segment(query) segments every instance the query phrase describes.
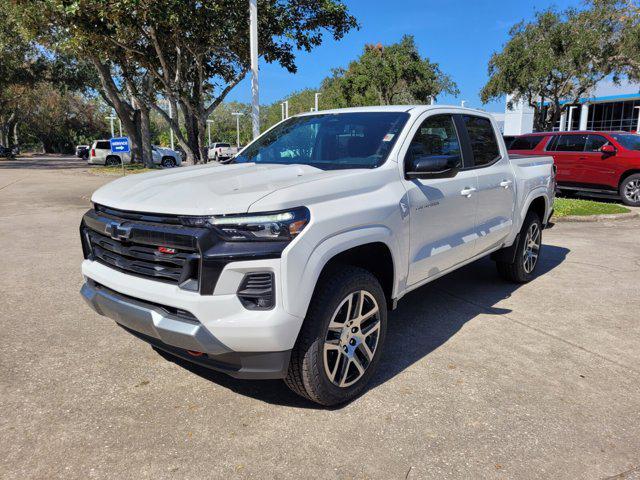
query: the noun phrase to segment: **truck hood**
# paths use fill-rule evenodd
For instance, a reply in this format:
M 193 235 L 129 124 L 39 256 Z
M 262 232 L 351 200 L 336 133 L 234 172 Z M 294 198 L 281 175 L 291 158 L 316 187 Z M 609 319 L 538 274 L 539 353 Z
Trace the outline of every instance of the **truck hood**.
M 263 197 L 283 188 L 307 182 L 319 177 L 330 177 L 340 175 L 341 171 L 324 171 L 307 165 L 258 165 L 250 163 L 244 164 L 218 166 L 213 164 L 164 170 L 157 172 L 130 175 L 111 182 L 97 190 L 92 197 L 93 202 L 120 210 L 185 215 L 206 215 L 240 213 L 247 212 L 250 206 Z

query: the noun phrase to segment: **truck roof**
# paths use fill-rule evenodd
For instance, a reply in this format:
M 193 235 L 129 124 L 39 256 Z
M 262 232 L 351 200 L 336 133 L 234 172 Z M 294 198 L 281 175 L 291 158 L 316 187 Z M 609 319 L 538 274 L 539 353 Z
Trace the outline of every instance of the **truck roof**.
M 434 105 L 417 105 L 394 105 L 374 106 L 354 107 L 334 109 L 325 110 L 321 110 L 317 112 L 306 112 L 296 115 L 299 116 L 304 116 L 318 114 L 360 113 L 369 112 L 404 112 L 421 113 L 425 111 L 444 109 L 453 111 L 474 113 L 477 114 L 490 115 L 490 113 L 486 111 L 453 105 L 438 104 Z

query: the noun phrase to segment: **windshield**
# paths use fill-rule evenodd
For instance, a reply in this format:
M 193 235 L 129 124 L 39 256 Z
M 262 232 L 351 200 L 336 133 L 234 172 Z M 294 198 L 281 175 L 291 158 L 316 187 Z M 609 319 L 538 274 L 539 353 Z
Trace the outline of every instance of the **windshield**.
M 630 134 L 610 134 L 614 139 L 626 149 L 640 151 L 640 135 Z
M 239 163 L 254 162 L 258 164 L 304 164 L 327 170 L 353 168 L 374 168 L 383 164 L 409 116 L 406 112 L 365 112 L 359 113 L 322 114 L 290 118 L 278 125 L 247 147 L 235 160 Z

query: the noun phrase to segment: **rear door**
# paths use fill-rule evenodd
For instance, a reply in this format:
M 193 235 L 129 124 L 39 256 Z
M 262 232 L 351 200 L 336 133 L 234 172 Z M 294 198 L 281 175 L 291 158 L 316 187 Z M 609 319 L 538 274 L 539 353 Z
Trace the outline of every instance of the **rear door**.
M 574 185 L 580 183 L 579 165 L 580 159 L 583 155 L 587 139 L 587 134 L 564 134 L 555 136 L 546 148 L 553 156 L 557 170 L 556 179 L 559 184 Z
M 464 149 L 460 139 L 460 125 L 451 114 L 430 113 L 418 121 L 408 136 L 411 140 L 405 151 L 402 177 L 407 193 L 408 210 L 410 215 L 410 246 L 408 286 L 438 274 L 473 256 L 475 245 L 475 221 L 477 201 L 477 175 L 474 169 L 464 170 L 465 164 L 471 160 L 468 152 Z M 413 156 L 429 156 L 432 155 L 460 155 L 460 166 L 462 170 L 454 178 L 426 179 L 408 179 L 404 177 L 407 161 Z M 401 200 L 401 208 L 406 208 Z
M 476 227 L 476 237 L 475 254 L 481 253 L 501 244 L 510 233 L 512 228 L 515 202 L 515 177 L 507 153 L 500 144 L 497 139 L 496 131 L 491 120 L 486 117 L 466 114 L 461 116 L 473 156 L 473 168 L 477 175 L 478 181 Z

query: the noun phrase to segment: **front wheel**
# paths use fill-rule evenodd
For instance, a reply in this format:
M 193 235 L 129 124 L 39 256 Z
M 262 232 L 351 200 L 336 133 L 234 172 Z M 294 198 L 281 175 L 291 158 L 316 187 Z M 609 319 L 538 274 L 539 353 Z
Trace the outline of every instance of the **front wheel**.
M 386 331 L 387 313 L 384 293 L 376 277 L 366 270 L 349 266 L 345 266 L 326 275 L 320 280 L 292 354 L 288 374 L 284 382 L 297 394 L 322 405 L 328 406 L 347 402 L 362 392 L 374 372 L 381 353 Z
M 517 283 L 526 283 L 533 279 L 535 270 L 538 263 L 542 242 L 542 227 L 541 220 L 535 212 L 530 211 L 525 218 L 518 240 L 516 247 L 515 257 L 512 262 L 496 261 L 497 269 L 500 275 L 507 280 Z
M 634 207 L 640 207 L 640 174 L 633 174 L 624 179 L 620 186 L 620 195 L 624 204 Z

